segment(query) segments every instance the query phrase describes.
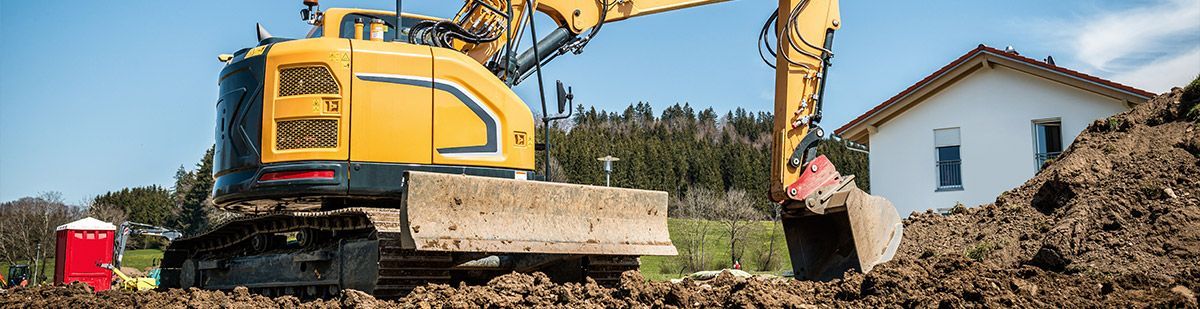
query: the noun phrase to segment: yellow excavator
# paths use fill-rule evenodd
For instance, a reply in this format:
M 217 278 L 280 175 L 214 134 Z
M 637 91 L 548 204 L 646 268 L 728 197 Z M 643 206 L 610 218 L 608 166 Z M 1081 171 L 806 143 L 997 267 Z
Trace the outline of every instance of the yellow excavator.
M 175 240 L 166 250 L 162 264 L 162 287 L 229 290 L 242 285 L 260 294 L 323 297 L 351 288 L 383 297 L 399 297 L 424 283 L 479 283 L 508 272 L 544 272 L 557 281 L 580 281 L 590 277 L 602 284 L 615 285 L 622 271 L 637 270 L 639 255 L 676 255 L 667 230 L 667 192 L 549 182 L 535 167 L 535 150 L 552 155 L 548 133 L 537 143 L 534 113 L 511 88 L 533 76 L 539 87 L 543 126 L 570 115 L 573 95 L 557 83 L 557 113 L 548 113 L 542 67 L 562 55 L 581 53 L 607 23 L 725 1 L 718 0 L 467 0 L 455 16 L 447 19 L 403 13 L 403 0 L 397 0 L 393 11 L 337 8 L 322 10 L 317 0 L 305 0 L 301 16 L 313 29 L 302 39 L 275 37 L 259 24 L 257 45 L 217 57 L 226 64 L 220 75 L 215 136 L 213 204 L 244 215 L 220 223 L 206 233 Z M 893 257 L 903 230 L 895 209 L 885 199 L 866 194 L 814 149 L 826 135 L 819 125 L 834 32 L 841 27 L 837 0 L 779 0 L 778 10 L 771 13 L 759 34 L 763 59 L 777 71 L 769 197 L 784 208 L 783 224 L 796 278 L 819 280 L 834 278 L 853 268 L 864 272 Z M 547 15 L 554 24 L 547 33 L 538 33 L 535 12 Z

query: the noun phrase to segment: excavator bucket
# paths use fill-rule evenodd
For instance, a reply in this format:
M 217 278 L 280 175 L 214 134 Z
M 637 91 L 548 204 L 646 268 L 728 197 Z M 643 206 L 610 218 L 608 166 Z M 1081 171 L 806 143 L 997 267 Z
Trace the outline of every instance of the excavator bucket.
M 876 265 L 892 260 L 898 248 L 903 232 L 903 225 L 897 212 L 892 204 L 884 198 L 867 194 L 856 186 L 853 176 L 841 176 L 823 156 L 812 162 L 809 167 L 818 166 L 810 170 L 816 174 L 829 173 L 824 186 L 815 188 L 803 201 L 787 205 L 783 222 L 794 273 L 797 279 L 824 281 L 842 277 L 845 272 L 854 269 L 867 273 Z

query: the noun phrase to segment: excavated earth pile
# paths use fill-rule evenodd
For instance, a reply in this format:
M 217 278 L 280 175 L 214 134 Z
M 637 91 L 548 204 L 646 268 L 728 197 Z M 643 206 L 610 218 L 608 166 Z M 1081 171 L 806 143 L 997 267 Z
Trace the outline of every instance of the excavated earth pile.
M 510 274 L 496 278 L 484 286 L 428 285 L 399 300 L 383 301 L 352 290 L 335 299 L 303 302 L 293 297 L 269 298 L 248 293 L 244 288 L 229 292 L 190 290 L 138 293 L 108 291 L 94 294 L 84 285 L 16 289 L 0 292 L 0 308 L 178 307 L 215 308 L 433 308 L 528 307 L 599 308 L 649 307 L 1034 307 L 1198 307 L 1196 293 L 1200 287 L 1200 128 L 1194 114 L 1194 96 L 1181 103 L 1184 91 L 1177 89 L 1111 118 L 1096 121 L 1076 139 L 1070 149 L 1024 185 L 1000 195 L 995 203 L 967 209 L 957 209 L 950 215 L 916 213 L 906 220 L 905 237 L 896 259 L 867 274 L 848 273 L 844 279 L 827 282 L 802 282 L 784 278 L 759 277 L 739 278 L 726 273 L 708 281 L 649 282 L 635 272 L 626 272 L 617 288 L 607 288 L 594 284 L 555 284 L 542 274 Z

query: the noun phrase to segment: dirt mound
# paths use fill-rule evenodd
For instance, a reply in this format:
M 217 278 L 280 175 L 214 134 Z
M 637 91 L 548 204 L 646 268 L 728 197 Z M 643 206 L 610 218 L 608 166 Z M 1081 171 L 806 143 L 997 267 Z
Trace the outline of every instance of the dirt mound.
M 844 279 L 827 282 L 807 282 L 759 276 L 744 279 L 725 273 L 707 281 L 649 282 L 635 272 L 626 272 L 617 288 L 605 288 L 590 281 L 585 284 L 556 284 L 543 274 L 510 274 L 493 279 L 485 286 L 431 285 L 419 288 L 402 300 L 381 301 L 358 291 L 347 291 L 336 299 L 303 302 L 293 297 L 270 298 L 249 294 L 243 287 L 229 293 L 194 290 L 136 293 L 110 291 L 94 294 L 83 285 L 14 289 L 0 292 L 0 308 L 163 307 L 232 308 L 415 308 L 544 307 L 579 308 L 680 307 L 763 307 L 768 308 L 859 307 L 1198 307 L 1195 293 L 1200 290 L 1200 136 L 1194 102 L 1179 102 L 1184 91 L 1177 89 L 1118 115 L 1093 123 L 1063 155 L 1027 183 L 1000 196 L 995 203 L 944 216 L 930 213 L 915 214 L 905 221 L 905 238 L 895 261 L 878 266 L 871 274 L 847 273 Z
M 1001 195 L 996 202 L 953 215 L 917 214 L 906 220 L 906 236 L 896 260 L 881 266 L 868 275 L 850 273 L 842 280 L 819 283 L 757 277 L 748 279 L 724 275 L 709 281 L 647 282 L 635 273 L 627 273 L 618 289 L 605 289 L 596 285 L 554 284 L 544 277 L 514 274 L 495 279 L 487 286 L 431 286 L 400 301 L 403 305 L 430 304 L 434 306 L 467 307 L 492 306 L 633 307 L 804 307 L 809 305 L 847 307 L 903 306 L 907 307 L 1036 306 L 1140 306 L 1195 307 L 1200 280 L 1200 132 L 1196 122 L 1189 120 L 1179 99 L 1184 91 L 1177 89 L 1118 115 L 1093 123 L 1059 159 L 1022 186 Z
M 1058 160 L 1020 187 L 1004 193 L 992 204 L 945 217 L 932 214 L 913 215 L 907 220 L 906 233 L 900 255 L 910 257 L 967 256 L 996 269 L 1021 269 L 1045 274 L 1044 279 L 1060 277 L 1042 288 L 1074 288 L 1081 292 L 1069 302 L 1093 302 L 1097 304 L 1143 299 L 1147 301 L 1185 301 L 1195 305 L 1195 297 L 1175 297 L 1200 288 L 1200 158 L 1200 127 L 1185 117 L 1180 100 L 1182 91 L 1177 89 L 1140 105 L 1130 111 L 1093 123 Z
M 228 293 L 217 291 L 205 291 L 196 289 L 133 293 L 113 290 L 94 293 L 90 286 L 78 282 L 65 286 L 43 286 L 27 288 L 14 288 L 0 293 L 0 308 L 170 308 L 254 308 L 277 307 L 295 307 L 301 303 L 295 297 L 283 297 L 275 299 L 249 293 L 246 288 L 238 288 Z

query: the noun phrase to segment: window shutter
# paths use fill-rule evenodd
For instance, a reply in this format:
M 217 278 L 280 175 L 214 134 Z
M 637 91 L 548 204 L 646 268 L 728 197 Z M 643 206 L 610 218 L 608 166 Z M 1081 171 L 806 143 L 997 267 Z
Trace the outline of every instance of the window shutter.
M 935 129 L 934 131 L 935 147 L 954 146 L 960 145 L 960 135 L 959 128 L 950 128 L 946 129 Z

